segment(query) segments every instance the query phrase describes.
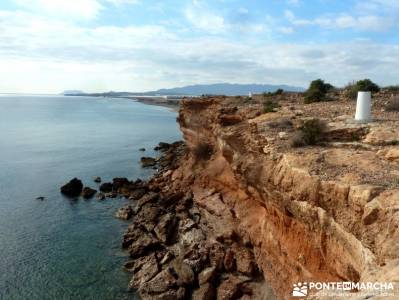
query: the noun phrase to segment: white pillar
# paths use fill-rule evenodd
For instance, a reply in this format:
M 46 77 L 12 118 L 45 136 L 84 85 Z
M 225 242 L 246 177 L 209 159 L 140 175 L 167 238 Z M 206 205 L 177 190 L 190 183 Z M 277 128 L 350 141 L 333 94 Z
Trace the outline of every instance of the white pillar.
M 361 92 L 358 92 L 356 109 L 355 120 L 361 122 L 367 122 L 371 120 L 371 92 L 365 92 L 359 91 Z

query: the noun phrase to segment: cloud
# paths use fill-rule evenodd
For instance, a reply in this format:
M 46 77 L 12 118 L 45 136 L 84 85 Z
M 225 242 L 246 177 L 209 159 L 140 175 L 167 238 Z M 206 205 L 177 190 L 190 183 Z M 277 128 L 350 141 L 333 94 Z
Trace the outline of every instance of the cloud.
M 226 22 L 223 17 L 211 11 L 209 7 L 202 1 L 195 0 L 184 10 L 184 14 L 187 20 L 193 27 L 213 34 L 218 33 L 224 32 L 227 28 Z
M 99 1 L 95 0 L 32 0 L 28 1 L 24 0 L 13 0 L 16 4 L 25 9 L 29 11 L 37 13 L 43 15 L 51 16 L 55 18 L 69 18 L 90 19 L 94 19 L 104 7 Z
M 117 6 L 130 5 L 134 5 L 140 3 L 140 0 L 105 0 L 105 1 Z
M 307 86 L 310 80 L 317 78 L 323 78 L 335 85 L 343 85 L 352 80 L 369 77 L 381 84 L 394 84 L 397 77 L 399 48 L 396 44 L 385 44 L 373 42 L 369 40 L 343 41 L 339 43 L 313 43 L 309 41 L 290 43 L 265 39 L 263 33 L 245 41 L 230 36 L 231 30 L 238 30 L 239 24 L 243 31 L 257 23 L 250 19 L 246 22 L 235 22 L 220 16 L 224 20 L 215 24 L 220 25 L 218 34 L 209 34 L 208 24 L 203 24 L 192 31 L 180 31 L 175 29 L 180 25 L 132 25 L 126 26 L 96 25 L 83 22 L 70 22 L 65 19 L 52 18 L 29 11 L 0 11 L 0 79 L 0 91 L 43 92 L 59 92 L 65 89 L 79 89 L 91 91 L 122 90 L 141 91 L 199 83 L 232 82 L 289 84 Z M 272 27 L 285 34 L 292 33 L 297 27 L 293 23 L 301 21 L 292 11 L 286 11 L 285 16 L 290 22 L 290 26 L 284 26 L 267 17 L 262 24 L 265 31 Z M 325 23 L 318 21 L 319 26 L 339 26 L 343 28 L 351 28 L 360 21 L 340 15 L 342 19 L 332 20 Z M 205 10 L 207 16 L 217 14 L 211 10 Z M 364 20 L 365 24 L 370 24 L 371 20 Z M 313 19 L 306 22 L 317 22 Z
M 352 29 L 357 31 L 380 32 L 385 32 L 393 28 L 396 24 L 396 20 L 391 17 L 372 15 L 366 15 L 354 16 L 347 14 L 329 15 L 325 15 L 312 19 L 307 19 L 297 18 L 293 12 L 287 9 L 284 14 L 286 19 L 294 26 L 319 26 L 326 29 Z

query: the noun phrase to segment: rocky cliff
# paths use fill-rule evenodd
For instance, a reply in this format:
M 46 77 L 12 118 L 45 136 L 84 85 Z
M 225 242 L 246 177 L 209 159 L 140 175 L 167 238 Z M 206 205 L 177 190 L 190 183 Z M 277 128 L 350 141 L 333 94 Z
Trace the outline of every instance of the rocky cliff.
M 218 97 L 182 101 L 178 119 L 188 150 L 180 166 L 170 174 L 171 186 L 182 186 L 191 190 L 194 203 L 202 209 L 208 223 L 212 225 L 208 234 L 217 238 L 234 236 L 238 243 L 253 251 L 257 265 L 278 299 L 290 299 L 293 285 L 298 282 L 384 281 L 399 282 L 399 112 L 384 112 L 381 106 L 376 105 L 373 110 L 376 121 L 366 124 L 358 124 L 351 121 L 354 111 L 354 103 L 342 101 L 301 105 L 297 94 L 279 96 L 280 107 L 273 112 L 263 114 L 260 100 L 252 99 Z M 316 117 L 328 124 L 323 134 L 323 141 L 317 145 L 297 148 L 291 146 L 291 141 L 303 121 Z M 317 293 L 310 293 L 317 299 Z

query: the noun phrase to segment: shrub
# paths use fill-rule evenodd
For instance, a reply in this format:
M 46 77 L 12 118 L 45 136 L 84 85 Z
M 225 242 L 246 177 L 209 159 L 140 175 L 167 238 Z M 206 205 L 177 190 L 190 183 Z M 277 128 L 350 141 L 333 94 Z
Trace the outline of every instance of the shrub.
M 383 90 L 390 92 L 399 92 L 399 85 L 391 85 L 393 86 L 388 86 L 383 88 Z
M 195 157 L 198 161 L 201 160 L 205 160 L 203 161 L 209 160 L 213 153 L 213 147 L 211 144 L 204 142 L 199 142 L 195 147 L 193 150 L 193 153 Z
M 266 113 L 274 112 L 274 108 L 275 109 L 279 107 L 279 104 L 276 102 L 272 100 L 266 100 L 263 104 L 263 112 Z
M 332 84 L 326 83 L 320 79 L 318 79 L 311 82 L 309 87 L 305 93 L 305 103 L 308 103 L 325 101 L 327 92 L 333 88 Z
M 265 92 L 263 93 L 263 97 L 266 98 L 274 96 L 281 95 L 285 92 L 284 91 L 283 89 L 278 89 L 274 92 Z
M 386 111 L 395 112 L 399 112 L 399 98 L 394 98 L 396 99 L 392 99 L 386 104 L 385 109 Z
M 324 139 L 324 135 L 327 126 L 325 122 L 318 119 L 305 120 L 297 133 L 294 137 L 292 141 L 292 147 L 299 147 L 309 145 L 316 145 Z
M 369 79 L 365 79 L 363 80 L 359 80 L 356 84 L 358 91 L 363 91 L 378 92 L 380 91 L 380 87 Z
M 268 128 L 279 129 L 291 129 L 293 126 L 293 124 L 291 120 L 286 118 L 285 118 L 278 120 L 274 121 L 270 121 L 269 123 L 266 124 L 270 127 Z
M 380 91 L 380 87 L 369 79 L 363 79 L 365 80 L 360 80 L 356 82 L 352 82 L 348 84 L 345 88 L 345 96 L 351 99 L 356 99 L 358 92 L 361 91 L 379 92 Z

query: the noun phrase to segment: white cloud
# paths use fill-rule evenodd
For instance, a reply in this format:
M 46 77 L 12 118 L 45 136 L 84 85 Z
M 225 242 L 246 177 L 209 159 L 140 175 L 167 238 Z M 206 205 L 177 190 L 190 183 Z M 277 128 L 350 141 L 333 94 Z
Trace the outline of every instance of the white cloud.
M 113 4 L 114 5 L 118 6 L 127 5 L 131 5 L 140 3 L 140 1 L 138 0 L 105 0 L 105 1 Z
M 185 9 L 184 14 L 187 20 L 196 28 L 211 33 L 220 33 L 225 31 L 227 27 L 226 23 L 223 17 L 211 11 L 205 4 L 198 0 L 194 0 L 191 5 L 190 5 Z
M 280 43 L 262 39 L 249 40 L 244 43 L 239 40 L 227 39 L 218 35 L 194 36 L 181 35 L 162 26 L 112 26 L 86 27 L 60 20 L 52 19 L 25 12 L 12 12 L 0 11 L 0 79 L 0 92 L 59 92 L 66 89 L 79 89 L 91 91 L 121 90 L 142 91 L 185 84 L 222 82 L 265 83 L 285 83 L 306 86 L 310 80 L 320 77 L 337 85 L 343 85 L 351 80 L 370 77 L 380 83 L 393 84 L 399 68 L 399 46 L 374 43 L 369 41 L 343 42 L 335 44 Z M 352 19 L 342 19 L 339 26 L 351 26 Z M 281 33 L 289 33 L 291 28 L 280 28 Z
M 386 17 L 374 15 L 366 15 L 354 16 L 346 14 L 335 15 L 333 16 L 329 15 L 325 15 L 318 17 L 314 19 L 305 19 L 297 18 L 292 11 L 286 10 L 284 14 L 286 19 L 294 26 L 319 26 L 323 28 L 330 29 L 351 29 L 359 31 L 379 32 L 383 32 L 387 31 L 393 27 L 396 23 L 395 19 L 391 17 Z
M 13 0 L 16 4 L 23 8 L 28 10 L 42 15 L 51 16 L 55 18 L 74 18 L 91 19 L 95 18 L 104 7 L 99 1 L 95 0 L 32 0 L 28 1 L 24 0 Z

